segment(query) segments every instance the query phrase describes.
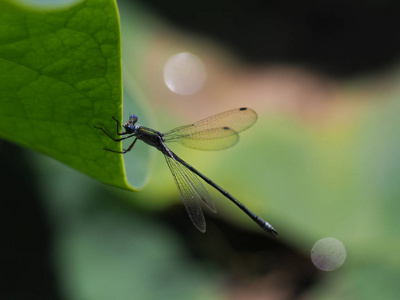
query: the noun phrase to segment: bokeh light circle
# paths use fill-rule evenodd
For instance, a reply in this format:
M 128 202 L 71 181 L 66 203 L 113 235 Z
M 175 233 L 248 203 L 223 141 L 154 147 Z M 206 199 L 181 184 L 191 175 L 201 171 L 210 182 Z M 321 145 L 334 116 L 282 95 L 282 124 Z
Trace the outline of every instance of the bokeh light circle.
M 198 91 L 203 85 L 205 81 L 206 77 L 206 70 L 204 64 L 201 59 L 196 56 L 188 52 L 185 52 L 174 55 L 168 59 L 164 66 L 164 81 L 168 88 L 172 91 L 179 94 L 186 95 L 190 95 Z
M 338 240 L 334 238 L 325 238 L 316 242 L 311 251 L 311 257 L 312 261 L 317 268 L 326 271 L 331 271 L 336 269 L 341 266 L 344 262 L 346 257 L 346 251 L 343 243 Z

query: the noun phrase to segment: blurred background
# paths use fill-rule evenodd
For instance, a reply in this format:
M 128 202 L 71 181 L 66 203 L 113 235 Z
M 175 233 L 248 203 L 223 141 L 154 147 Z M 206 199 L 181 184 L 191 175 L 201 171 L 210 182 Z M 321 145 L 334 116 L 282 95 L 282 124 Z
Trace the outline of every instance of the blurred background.
M 137 114 L 141 124 L 162 132 L 237 107 L 250 107 L 258 113 L 258 123 L 241 135 L 241 142 L 231 149 L 215 152 L 202 152 L 173 145 L 174 151 L 273 225 L 280 235 L 278 239 L 269 237 L 228 200 L 208 187 L 219 214 L 206 213 L 207 233 L 201 234 L 192 226 L 162 155 L 141 142 L 126 157 L 126 170 L 132 185 L 144 188 L 140 192 L 130 193 L 102 184 L 49 158 L 1 141 L 0 154 L 3 195 L 1 212 L 2 228 L 2 271 L 7 280 L 2 282 L 1 295 L 4 299 L 345 299 L 400 299 L 400 223 L 398 215 L 400 210 L 400 119 L 400 63 L 400 8 L 397 1 L 302 1 L 196 1 L 191 3 L 179 1 L 124 1 L 118 2 L 121 17 L 124 84 L 124 115 Z

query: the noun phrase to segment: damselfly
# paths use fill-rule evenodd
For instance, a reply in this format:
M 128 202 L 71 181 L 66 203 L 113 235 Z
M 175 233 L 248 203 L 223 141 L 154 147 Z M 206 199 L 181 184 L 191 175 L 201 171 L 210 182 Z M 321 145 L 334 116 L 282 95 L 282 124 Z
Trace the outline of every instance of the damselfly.
M 265 231 L 277 237 L 278 233 L 270 224 L 251 211 L 238 200 L 229 193 L 193 167 L 184 161 L 167 147 L 166 143 L 171 142 L 178 142 L 187 147 L 202 150 L 221 150 L 232 146 L 238 142 L 239 138 L 238 133 L 252 126 L 257 121 L 257 115 L 252 109 L 246 108 L 238 108 L 218 114 L 189 125 L 178 127 L 167 132 L 161 133 L 155 130 L 136 124 L 139 118 L 135 115 L 130 115 L 129 120 L 122 126 L 126 131 L 120 132 L 121 127 L 119 121 L 113 117 L 117 124 L 117 135 L 123 137 L 119 138 L 115 138 L 102 127 L 94 126 L 101 130 L 114 141 L 119 142 L 126 139 L 135 138 L 129 147 L 121 152 L 105 148 L 108 151 L 125 154 L 131 150 L 138 139 L 156 148 L 163 153 L 177 186 L 186 209 L 190 218 L 197 229 L 202 232 L 206 232 L 206 222 L 200 204 L 201 200 L 211 211 L 216 212 L 215 206 L 211 198 L 198 177 L 202 179 L 234 203 Z

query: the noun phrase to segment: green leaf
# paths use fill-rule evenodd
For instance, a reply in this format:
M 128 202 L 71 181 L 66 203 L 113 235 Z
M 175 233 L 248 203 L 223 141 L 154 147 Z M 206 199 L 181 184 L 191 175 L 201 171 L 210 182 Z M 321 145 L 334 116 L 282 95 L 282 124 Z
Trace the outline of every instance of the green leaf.
M 122 105 L 122 90 L 119 17 L 115 1 L 109 0 L 86 0 L 68 8 L 40 10 L 24 7 L 4 1 L 0 3 L 0 136 L 15 143 L 50 156 L 76 169 L 108 184 L 131 190 L 133 189 L 126 181 L 122 156 L 104 151 L 103 147 L 119 150 L 119 146 L 93 126 L 100 123 L 110 130 L 115 130 L 116 125 L 111 116 L 121 119 Z

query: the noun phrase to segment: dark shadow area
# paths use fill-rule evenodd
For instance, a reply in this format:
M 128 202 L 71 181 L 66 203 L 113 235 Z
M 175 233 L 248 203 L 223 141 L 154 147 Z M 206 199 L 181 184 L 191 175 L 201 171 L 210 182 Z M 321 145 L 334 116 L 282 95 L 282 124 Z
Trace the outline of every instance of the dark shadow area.
M 35 173 L 24 155 L 25 150 L 8 142 L 0 141 L 0 184 L 2 192 L 0 215 L 2 221 L 1 232 L 0 262 L 2 275 L 0 286 L 0 299 L 60 299 L 55 273 L 52 266 L 51 257 L 52 231 L 43 204 L 40 200 L 38 191 L 36 186 Z
M 259 285 L 257 294 L 263 294 L 286 295 L 286 299 L 297 299 L 306 291 L 316 284 L 320 279 L 322 272 L 316 269 L 307 255 L 284 243 L 279 239 L 271 237 L 260 229 L 259 232 L 246 230 L 228 223 L 214 215 L 206 214 L 207 230 L 205 234 L 199 233 L 189 220 L 185 209 L 183 205 L 176 205 L 163 213 L 160 217 L 178 232 L 191 255 L 204 262 L 211 262 L 219 266 L 227 275 L 226 283 L 227 289 L 235 293 L 252 293 L 246 289 Z
M 246 62 L 256 65 L 261 64 L 287 63 L 306 66 L 319 72 L 338 77 L 356 76 L 362 73 L 378 71 L 398 61 L 400 52 L 400 20 L 399 16 L 400 3 L 394 0 L 382 1 L 300 1 L 213 1 L 209 0 L 186 2 L 180 0 L 166 1 L 155 0 L 150 2 L 139 1 L 180 29 L 191 31 L 215 40 L 224 45 Z

